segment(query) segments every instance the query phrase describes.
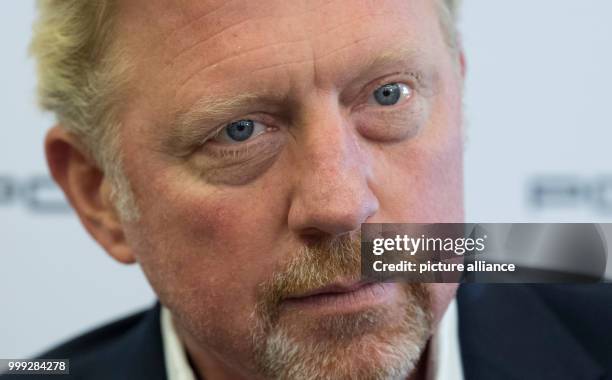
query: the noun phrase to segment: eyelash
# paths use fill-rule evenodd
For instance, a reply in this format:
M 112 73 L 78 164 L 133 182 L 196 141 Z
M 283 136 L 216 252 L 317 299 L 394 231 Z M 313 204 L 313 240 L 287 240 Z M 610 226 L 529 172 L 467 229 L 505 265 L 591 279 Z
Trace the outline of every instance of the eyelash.
M 262 114 L 256 116 L 250 115 L 237 119 L 231 121 L 216 129 L 210 136 L 205 139 L 199 145 L 199 150 L 206 150 L 209 154 L 222 159 L 230 156 L 235 159 L 243 158 L 250 150 L 250 148 L 257 146 L 261 135 L 278 131 L 279 127 L 273 126 L 273 123 L 268 115 L 260 115 Z M 240 120 L 252 120 L 255 122 L 260 123 L 266 126 L 266 131 L 262 132 L 255 137 L 257 138 L 249 138 L 243 142 L 239 142 L 234 144 L 230 143 L 221 143 L 214 141 L 215 137 L 224 132 L 225 129 L 232 123 Z
M 254 131 L 252 136 L 250 136 L 246 141 L 252 140 L 252 137 L 256 137 L 265 133 L 270 132 L 274 129 L 268 126 L 264 123 L 250 118 L 243 118 L 238 120 L 229 123 L 220 129 L 218 131 L 210 140 L 214 140 L 222 137 L 224 133 L 227 134 L 227 130 L 226 129 L 236 122 L 244 120 L 250 120 L 264 128 L 263 131 L 256 132 Z M 233 143 L 231 142 L 227 142 L 227 145 L 239 145 L 242 143 L 238 142 Z
M 356 110 L 365 107 L 371 107 L 373 104 L 369 104 L 368 100 L 377 89 L 384 85 L 393 83 L 402 84 L 408 86 L 411 91 L 411 96 L 406 100 L 410 101 L 416 94 L 422 80 L 421 76 L 415 73 L 407 72 L 400 72 L 376 79 L 364 87 L 363 95 L 361 95 L 366 97 L 359 102 L 353 109 Z M 385 107 L 377 106 L 376 107 L 381 109 L 382 112 L 389 110 L 392 110 L 405 104 L 399 104 L 397 105 L 389 106 Z M 410 81 L 406 81 L 405 76 L 409 76 L 413 79 Z M 404 75 L 404 79 L 400 77 Z

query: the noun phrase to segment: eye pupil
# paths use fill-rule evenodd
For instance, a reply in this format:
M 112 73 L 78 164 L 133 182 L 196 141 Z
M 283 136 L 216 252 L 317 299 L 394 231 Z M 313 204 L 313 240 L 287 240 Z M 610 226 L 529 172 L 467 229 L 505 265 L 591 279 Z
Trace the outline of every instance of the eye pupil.
M 229 138 L 239 142 L 247 140 L 253 134 L 254 126 L 254 122 L 251 120 L 240 120 L 235 122 L 230 123 L 226 128 L 226 132 Z
M 399 84 L 395 83 L 390 83 L 392 84 L 387 84 L 380 87 L 374 92 L 374 97 L 377 103 L 384 106 L 390 106 L 396 104 L 399 100 L 402 94 L 402 90 Z

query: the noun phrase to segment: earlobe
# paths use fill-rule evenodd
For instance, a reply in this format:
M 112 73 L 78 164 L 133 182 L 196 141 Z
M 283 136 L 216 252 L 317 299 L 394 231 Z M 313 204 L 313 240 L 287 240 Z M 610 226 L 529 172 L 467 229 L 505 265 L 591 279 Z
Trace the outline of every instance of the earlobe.
M 54 179 L 61 188 L 84 226 L 93 238 L 114 258 L 120 262 L 128 264 L 136 262 L 134 256 L 126 241 L 122 224 L 110 199 L 110 193 L 111 186 L 108 179 L 88 153 L 78 138 L 59 125 L 49 129 L 45 141 L 45 149 L 48 166 Z

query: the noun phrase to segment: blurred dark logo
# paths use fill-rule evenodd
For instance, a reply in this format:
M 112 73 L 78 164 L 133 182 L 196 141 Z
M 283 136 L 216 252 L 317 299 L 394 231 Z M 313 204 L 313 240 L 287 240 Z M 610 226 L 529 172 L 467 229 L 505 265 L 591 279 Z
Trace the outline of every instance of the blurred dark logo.
M 58 186 L 47 175 L 34 175 L 27 177 L 18 177 L 10 175 L 0 174 L 0 208 L 11 207 L 15 206 L 24 207 L 30 212 L 39 213 L 66 213 L 71 210 L 62 193 Z
M 607 175 L 588 178 L 573 176 L 542 176 L 534 178 L 528 186 L 528 194 L 529 200 L 534 208 L 541 209 L 582 208 L 587 208 L 593 212 L 605 215 L 612 215 L 612 175 Z

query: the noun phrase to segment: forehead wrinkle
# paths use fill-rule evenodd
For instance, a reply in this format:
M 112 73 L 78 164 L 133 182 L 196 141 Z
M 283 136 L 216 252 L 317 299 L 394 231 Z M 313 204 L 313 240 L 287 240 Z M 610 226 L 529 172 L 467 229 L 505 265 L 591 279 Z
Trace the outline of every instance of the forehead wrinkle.
M 251 73 L 257 73 L 263 71 L 280 67 L 298 64 L 308 63 L 312 63 L 314 59 L 310 58 L 303 58 L 305 59 L 301 59 L 293 61 L 289 61 L 280 63 L 276 63 L 253 70 Z
M 334 49 L 321 55 L 316 55 L 316 51 L 314 54 L 314 58 L 313 56 L 314 61 L 320 61 L 325 59 L 330 56 L 354 47 L 365 41 L 371 40 L 377 38 L 377 36 L 369 36 L 354 40 L 349 42 L 351 43 Z
M 339 0 L 328 0 L 320 4 L 315 5 L 312 7 L 307 9 L 311 11 L 314 10 L 321 10 L 321 9 L 329 6 L 334 3 L 338 1 Z
M 310 41 L 312 45 L 321 45 L 317 40 L 330 40 L 324 36 L 336 30 L 357 23 L 373 15 L 365 14 L 356 19 L 342 22 L 341 24 L 333 23 L 331 27 L 327 26 L 324 30 L 318 31 L 316 35 L 306 33 L 306 29 L 318 30 L 319 28 L 314 27 L 309 22 L 300 29 L 304 32 L 299 37 L 291 40 L 272 43 L 264 43 L 263 45 L 250 48 L 246 50 L 241 50 L 235 55 L 232 51 L 226 52 L 226 57 L 207 63 L 208 67 L 202 68 L 193 64 L 194 68 L 177 84 L 178 91 L 181 92 L 187 83 L 197 75 L 205 74 L 210 69 L 229 60 L 240 59 L 244 54 L 255 52 L 261 49 L 276 48 L 286 45 L 297 43 Z M 200 40 L 187 49 L 182 50 L 172 61 L 176 61 L 186 54 L 199 46 L 203 44 L 209 43 L 217 36 L 224 33 L 227 34 L 235 27 L 241 27 L 247 22 L 262 22 L 262 20 L 273 18 L 276 25 L 282 22 L 276 18 L 280 16 L 268 16 L 270 15 L 243 20 L 217 32 L 203 40 Z M 307 55 L 309 51 L 313 61 L 317 58 L 317 50 L 314 46 L 310 46 L 302 52 Z M 283 17 L 296 20 L 296 22 L 287 23 L 292 25 L 301 24 L 302 19 L 294 15 Z M 389 11 L 378 12 L 378 16 L 393 13 Z M 297 62 L 305 62 L 308 60 L 299 58 L 298 57 Z M 296 58 L 289 58 L 291 63 L 296 63 Z M 272 63 L 272 66 L 279 66 L 284 63 Z M 255 70 L 266 70 L 267 66 Z M 334 1 L 326 3 L 326 6 L 331 5 Z M 271 57 L 278 57 L 278 54 L 272 54 Z M 313 70 L 316 79 L 316 66 Z M 352 43 L 357 43 L 362 40 L 357 40 Z M 287 55 L 286 51 L 279 53 Z M 199 60 L 195 57 L 194 63 Z M 333 54 L 333 51 L 325 54 Z
M 365 37 L 355 38 L 359 35 L 348 35 L 343 38 L 347 41 L 341 45 L 335 44 L 331 50 L 317 54 L 314 58 L 318 60 L 352 47 L 369 40 L 376 39 L 381 39 L 380 44 L 373 45 L 375 47 L 388 45 L 387 41 L 391 41 L 399 36 L 407 44 L 413 41 L 413 31 L 406 35 L 406 30 L 395 28 L 391 29 L 392 33 L 371 33 L 367 30 L 362 28 L 358 28 L 350 30 L 352 31 L 356 30 L 360 31 L 360 35 Z M 323 34 L 340 29 L 343 26 L 355 24 L 360 24 L 358 21 L 373 15 L 365 15 L 367 16 L 346 23 L 337 27 L 331 28 L 328 32 L 324 32 L 317 36 L 316 40 L 317 46 L 326 45 L 330 45 L 329 41 L 329 37 Z M 395 13 L 388 11 L 390 12 L 379 12 L 377 16 Z M 337 41 L 341 41 L 342 39 L 336 38 Z M 317 52 L 321 50 L 318 48 Z M 400 52 L 403 54 L 406 52 Z
M 263 20 L 272 19 L 271 26 L 277 27 L 281 24 L 280 19 L 294 19 L 297 17 L 292 14 L 288 15 L 280 14 L 276 14 L 273 12 L 264 12 L 257 7 L 250 15 L 247 11 L 242 12 L 238 12 L 238 16 L 231 18 L 231 23 L 222 26 L 211 31 L 204 30 L 209 25 L 204 25 L 198 30 L 194 34 L 199 32 L 204 33 L 213 33 L 208 35 L 203 39 L 199 39 L 183 47 L 178 49 L 178 53 L 174 50 L 166 55 L 172 54 L 174 57 L 165 59 L 168 63 L 175 61 L 204 44 L 209 43 L 217 37 L 223 34 L 225 35 L 230 34 L 234 37 L 246 34 L 242 31 L 231 33 L 237 29 L 244 29 L 244 24 L 251 23 L 258 23 Z M 292 22 L 287 25 L 292 25 L 296 23 Z M 274 32 L 271 28 L 269 31 Z
M 237 0 L 233 0 L 227 1 L 221 1 L 219 6 L 215 7 L 212 9 L 204 11 L 203 13 L 194 17 L 185 24 L 181 25 L 176 28 L 171 30 L 163 36 L 162 41 L 165 43 L 173 37 L 180 34 L 188 29 L 192 28 L 196 25 L 201 24 L 206 24 L 204 19 L 210 17 L 214 15 L 223 9 L 233 4 Z
M 170 63 L 179 59 L 186 54 L 191 51 L 208 42 L 221 34 L 229 32 L 235 29 L 240 28 L 246 23 L 253 21 L 253 19 L 249 19 L 247 18 L 236 23 L 229 25 L 225 26 L 203 39 L 199 40 L 188 46 L 184 48 L 179 50 L 176 54 L 173 51 L 173 58 L 169 60 Z
M 312 43 L 308 43 L 306 48 L 301 50 L 304 57 L 295 59 L 288 58 L 286 62 L 272 62 L 265 66 L 253 69 L 249 73 L 256 73 L 284 66 L 307 63 L 312 63 L 312 73 L 314 77 L 314 84 L 321 85 L 319 75 L 321 71 L 318 67 L 320 61 L 324 60 L 338 53 L 356 46 L 363 42 L 377 38 L 377 36 L 367 36 L 357 40 L 350 41 L 349 44 L 335 49 L 322 55 L 317 55 L 317 50 Z M 367 67 L 358 71 L 366 72 L 377 66 L 387 65 L 388 66 L 399 61 L 406 62 L 411 60 L 418 61 L 421 54 L 418 54 L 415 49 L 403 45 L 401 48 L 394 48 L 388 49 L 384 52 L 375 56 L 371 54 L 358 54 L 343 60 L 353 62 L 366 62 L 360 65 Z M 312 42 L 309 38 L 301 38 L 294 41 L 286 41 L 269 44 L 242 51 L 236 55 L 229 55 L 219 60 L 214 62 L 203 69 L 192 72 L 183 80 L 179 84 L 179 92 L 183 91 L 189 82 L 197 75 L 203 75 L 217 66 L 229 61 L 241 59 L 244 55 L 266 49 L 274 49 L 280 53 L 270 55 L 277 58 L 282 54 L 287 54 L 288 48 L 280 49 L 280 48 L 297 44 L 304 42 Z
M 226 62 L 242 58 L 245 54 L 251 54 L 255 53 L 260 50 L 271 48 L 277 48 L 281 46 L 303 43 L 306 39 L 298 39 L 291 41 L 285 41 L 268 44 L 263 45 L 244 50 L 242 50 L 237 54 L 228 55 L 215 61 L 208 63 L 204 69 L 199 68 L 188 74 L 183 80 L 178 83 L 178 91 L 176 92 L 181 92 L 186 85 L 196 76 L 204 74 L 217 66 Z
M 333 23 L 333 26 L 329 28 L 321 30 L 316 37 L 322 37 L 323 34 L 327 34 L 349 25 L 359 23 L 365 19 L 373 18 L 373 14 L 366 13 L 356 18 L 352 18 L 346 22 L 338 23 Z M 384 11 L 378 13 L 377 16 L 388 14 L 393 14 L 393 11 Z

